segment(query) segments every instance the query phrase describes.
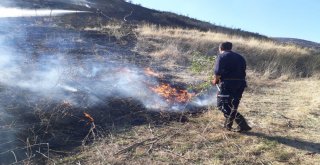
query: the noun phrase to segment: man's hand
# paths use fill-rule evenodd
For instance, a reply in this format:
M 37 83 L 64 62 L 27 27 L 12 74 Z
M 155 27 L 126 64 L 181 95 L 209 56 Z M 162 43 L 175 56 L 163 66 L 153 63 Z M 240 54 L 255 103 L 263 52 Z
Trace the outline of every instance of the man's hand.
M 212 79 L 212 84 L 215 85 L 216 85 L 220 83 L 220 80 L 221 76 L 217 75 Z

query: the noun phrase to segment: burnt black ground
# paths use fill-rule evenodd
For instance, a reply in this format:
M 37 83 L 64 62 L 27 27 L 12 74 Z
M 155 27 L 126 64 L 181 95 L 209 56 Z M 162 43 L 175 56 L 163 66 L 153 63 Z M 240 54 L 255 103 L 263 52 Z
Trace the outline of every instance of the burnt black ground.
M 15 162 L 14 154 L 17 158 L 17 161 L 23 160 L 33 156 L 43 158 L 43 157 L 35 151 L 41 150 L 41 153 L 47 153 L 47 145 L 38 145 L 41 144 L 49 144 L 51 154 L 63 156 L 81 145 L 90 143 L 93 139 L 111 133 L 121 133 L 137 125 L 150 124 L 162 126 L 169 122 L 187 122 L 190 114 L 181 112 L 159 111 L 146 109 L 141 102 L 133 98 L 128 98 L 119 96 L 104 98 L 98 98 L 102 101 L 95 106 L 89 107 L 84 106 L 80 107 L 76 107 L 70 106 L 61 102 L 43 98 L 39 98 L 31 91 L 6 86 L 1 84 L 1 89 L 0 93 L 1 99 L 0 101 L 7 116 L 2 116 L 0 122 L 1 126 L 0 131 L 2 135 L 0 139 L 0 164 L 6 164 Z M 44 57 L 62 54 L 72 63 L 78 63 L 90 59 L 100 58 L 108 61 L 108 63 L 116 65 L 124 65 L 131 64 L 143 68 L 150 65 L 150 57 L 142 56 L 133 51 L 136 41 L 133 34 L 120 39 L 101 32 L 62 27 L 57 25 L 56 19 L 48 17 L 37 17 L 35 18 L 22 18 L 2 19 L 1 30 L 0 35 L 5 38 L 5 45 L 13 48 L 17 53 L 27 57 L 26 66 L 31 65 Z M 94 130 L 97 137 L 90 135 L 88 139 L 84 138 L 90 133 L 90 122 L 84 117 L 83 112 L 89 113 L 95 120 L 96 129 Z M 160 81 L 165 82 L 172 82 L 170 79 L 175 77 L 168 75 Z M 86 100 L 86 90 L 78 92 L 79 96 Z M 38 102 L 27 103 L 29 98 L 38 99 Z M 177 83 L 174 87 L 184 88 L 185 84 Z M 126 28 L 133 28 L 129 24 Z

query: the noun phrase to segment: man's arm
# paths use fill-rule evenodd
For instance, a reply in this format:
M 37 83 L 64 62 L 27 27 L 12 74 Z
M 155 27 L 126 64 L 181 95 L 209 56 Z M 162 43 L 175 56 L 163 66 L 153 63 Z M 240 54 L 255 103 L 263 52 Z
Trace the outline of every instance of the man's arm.
M 222 68 L 221 60 L 221 56 L 217 56 L 219 57 L 216 59 L 214 71 L 214 76 L 212 80 L 212 84 L 215 85 L 220 83 L 221 75 L 221 66 Z

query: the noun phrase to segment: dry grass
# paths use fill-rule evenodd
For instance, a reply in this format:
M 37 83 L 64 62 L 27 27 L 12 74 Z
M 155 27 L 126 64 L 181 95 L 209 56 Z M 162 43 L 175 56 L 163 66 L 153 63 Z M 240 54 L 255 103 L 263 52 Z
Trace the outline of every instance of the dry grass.
M 81 152 L 55 161 L 56 164 L 169 164 L 244 164 L 317 164 L 320 160 L 320 112 L 320 94 L 319 90 L 320 84 L 319 79 L 290 79 L 300 74 L 313 75 L 319 70 L 315 56 L 311 55 L 312 51 L 291 45 L 284 46 L 268 41 L 263 41 L 252 38 L 245 38 L 210 32 L 202 32 L 195 30 L 187 30 L 168 28 L 159 28 L 144 25 L 137 29 L 138 42 L 135 51 L 151 58 L 151 65 L 168 68 L 163 72 L 180 78 L 185 77 L 181 80 L 187 83 L 196 80 L 202 80 L 200 75 L 190 73 L 190 66 L 194 52 L 200 52 L 204 54 L 211 48 L 217 49 L 218 43 L 228 40 L 235 44 L 235 50 L 245 55 L 248 61 L 250 69 L 248 73 L 249 88 L 245 93 L 239 109 L 248 120 L 253 129 L 251 133 L 245 134 L 224 131 L 221 126 L 224 120 L 222 113 L 214 108 L 198 117 L 190 116 L 188 122 L 183 123 L 174 121 L 163 124 L 156 124 L 152 123 L 128 128 L 124 128 L 120 131 L 111 131 L 91 145 L 80 147 Z M 298 62 L 302 59 L 306 59 L 305 63 Z M 268 79 L 272 77 L 278 79 Z
M 98 31 L 102 33 L 106 34 L 110 37 L 112 36 L 113 37 L 118 41 L 120 41 L 129 36 L 132 35 L 132 29 L 126 24 L 120 21 L 114 20 L 112 20 L 105 24 L 101 24 L 100 27 L 87 27 L 83 29 L 86 31 Z M 108 39 L 110 40 L 110 38 Z
M 183 123 L 177 122 L 173 122 L 163 125 L 149 125 L 137 126 L 122 134 L 113 133 L 89 146 L 84 147 L 82 153 L 70 159 L 64 159 L 58 163 L 65 164 L 80 162 L 83 164 L 317 164 L 320 160 L 320 136 L 319 131 L 320 125 L 319 102 L 320 92 L 315 92 L 314 88 L 319 88 L 319 80 L 312 80 L 308 80 L 290 81 L 286 82 L 280 81 L 274 81 L 267 83 L 257 81 L 251 82 L 251 86 L 245 94 L 242 102 L 240 106 L 240 110 L 247 118 L 253 129 L 252 133 L 242 134 L 223 131 L 221 125 L 224 119 L 221 113 L 214 109 L 197 117 L 190 117 L 189 122 Z
M 178 65 L 189 66 L 190 64 L 190 59 L 193 53 L 198 51 L 207 54 L 207 52 L 217 52 L 219 43 L 226 41 L 230 41 L 234 43 L 234 50 L 244 55 L 246 58 L 250 69 L 261 74 L 269 78 L 277 78 L 282 76 L 286 76 L 291 78 L 298 77 L 308 77 L 313 75 L 320 70 L 318 66 L 320 59 L 319 55 L 312 55 L 314 50 L 299 47 L 295 45 L 282 45 L 272 41 L 262 40 L 250 37 L 244 37 L 213 32 L 202 32 L 197 30 L 193 30 L 172 28 L 163 28 L 152 25 L 142 25 L 136 29 L 138 36 L 138 42 L 136 47 L 136 51 L 146 55 L 150 55 L 159 61 L 165 61 L 167 67 Z
M 263 52 L 264 51 L 271 51 L 269 50 L 275 51 L 278 55 L 285 54 L 292 54 L 302 55 L 310 53 L 308 49 L 304 48 L 297 47 L 296 45 L 282 45 L 278 43 L 271 41 L 262 40 L 251 37 L 243 37 L 235 35 L 229 35 L 227 34 L 208 31 L 209 32 L 202 32 L 198 30 L 190 30 L 178 28 L 164 28 L 158 27 L 154 25 L 141 25 L 137 30 L 141 36 L 157 38 L 168 38 L 186 40 L 191 40 L 195 44 L 205 42 L 220 43 L 226 41 L 230 41 L 237 45 L 245 46 L 245 47 L 258 49 Z

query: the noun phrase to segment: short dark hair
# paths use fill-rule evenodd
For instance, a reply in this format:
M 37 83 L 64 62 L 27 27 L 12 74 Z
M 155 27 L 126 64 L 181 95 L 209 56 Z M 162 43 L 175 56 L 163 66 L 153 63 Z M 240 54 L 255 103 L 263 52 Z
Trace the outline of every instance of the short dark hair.
M 232 43 L 230 42 L 224 42 L 219 45 L 220 49 L 225 51 L 232 50 Z

